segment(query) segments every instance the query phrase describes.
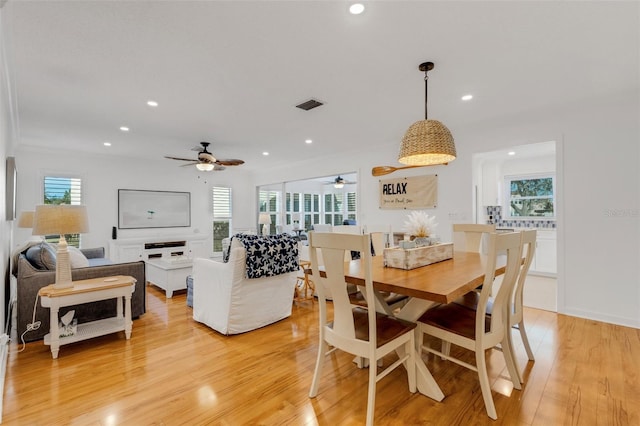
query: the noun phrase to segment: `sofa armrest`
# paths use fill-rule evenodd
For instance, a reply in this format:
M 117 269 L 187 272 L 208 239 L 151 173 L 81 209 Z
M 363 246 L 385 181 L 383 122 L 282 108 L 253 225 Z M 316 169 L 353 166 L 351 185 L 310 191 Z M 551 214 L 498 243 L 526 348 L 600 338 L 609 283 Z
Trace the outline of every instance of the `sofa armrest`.
M 105 256 L 105 248 L 103 247 L 97 247 L 99 248 L 94 248 L 80 249 L 87 259 L 102 258 L 106 257 Z

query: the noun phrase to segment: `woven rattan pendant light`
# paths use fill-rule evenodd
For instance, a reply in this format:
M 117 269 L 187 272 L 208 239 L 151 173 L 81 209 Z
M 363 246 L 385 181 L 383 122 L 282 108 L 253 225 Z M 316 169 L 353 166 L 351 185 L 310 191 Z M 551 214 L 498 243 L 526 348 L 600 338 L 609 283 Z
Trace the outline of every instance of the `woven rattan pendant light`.
M 434 68 L 434 64 L 431 62 L 420 63 L 419 70 L 425 72 L 425 119 L 416 122 L 410 126 L 403 137 L 398 158 L 399 163 L 410 165 L 419 165 L 423 166 L 430 165 L 446 164 L 452 161 L 456 158 L 456 150 L 453 138 L 448 128 L 439 121 L 427 119 L 427 85 L 428 77 L 427 73 Z

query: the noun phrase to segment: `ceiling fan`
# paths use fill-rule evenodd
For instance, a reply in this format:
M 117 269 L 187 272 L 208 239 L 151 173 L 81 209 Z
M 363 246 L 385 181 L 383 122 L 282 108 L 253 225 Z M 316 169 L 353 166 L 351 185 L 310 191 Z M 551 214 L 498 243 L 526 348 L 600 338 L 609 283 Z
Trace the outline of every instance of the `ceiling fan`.
M 356 182 L 346 180 L 340 176 L 338 176 L 332 181 L 326 183 L 330 184 L 333 184 L 335 188 L 339 189 L 344 187 L 345 184 L 355 184 Z
M 197 159 L 191 159 L 168 156 L 164 158 L 183 161 L 188 161 L 189 163 L 182 166 L 188 166 L 195 165 L 198 170 L 203 171 L 221 171 L 225 169 L 225 166 L 235 166 L 243 164 L 244 160 L 234 159 L 219 159 L 206 149 L 211 144 L 208 142 L 200 142 L 201 148 L 200 146 L 192 148 L 193 151 L 198 151 Z

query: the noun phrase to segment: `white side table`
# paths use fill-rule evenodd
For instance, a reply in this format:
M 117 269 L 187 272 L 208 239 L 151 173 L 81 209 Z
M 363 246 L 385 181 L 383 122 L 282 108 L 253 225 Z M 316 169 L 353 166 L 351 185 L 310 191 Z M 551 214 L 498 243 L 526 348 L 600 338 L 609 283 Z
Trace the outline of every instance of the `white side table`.
M 174 290 L 179 290 L 186 289 L 186 277 L 191 274 L 193 263 L 191 259 L 187 259 L 175 261 L 169 261 L 162 259 L 153 259 L 146 262 L 146 280 L 166 291 L 166 298 L 171 298 Z
M 43 307 L 50 308 L 50 333 L 45 336 L 44 343 L 51 346 L 52 357 L 57 359 L 60 346 L 120 331 L 125 331 L 126 339 L 130 339 L 132 329 L 131 308 L 131 296 L 135 289 L 136 279 L 130 276 L 111 276 L 77 281 L 73 281 L 73 288 L 54 289 L 52 285 L 41 288 L 38 293 Z M 62 307 L 109 299 L 118 298 L 116 317 L 94 321 L 77 325 L 77 330 L 74 335 L 61 337 L 58 323 L 59 309 Z M 123 305 L 119 298 L 124 299 L 124 314 Z

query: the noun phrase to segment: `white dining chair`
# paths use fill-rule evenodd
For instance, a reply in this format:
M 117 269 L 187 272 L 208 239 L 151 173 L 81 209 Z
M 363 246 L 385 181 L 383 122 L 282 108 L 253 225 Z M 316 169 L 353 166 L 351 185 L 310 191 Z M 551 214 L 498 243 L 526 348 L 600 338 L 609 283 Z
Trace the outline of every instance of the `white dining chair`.
M 408 377 L 409 392 L 416 393 L 416 379 L 414 351 L 414 335 L 415 323 L 405 321 L 378 313 L 372 305 L 368 310 L 351 306 L 345 282 L 344 251 L 360 251 L 361 256 L 360 260 L 367 294 L 373 294 L 372 272 L 369 234 L 359 235 L 311 232 L 309 242 L 312 271 L 319 299 L 320 314 L 319 345 L 317 359 L 309 396 L 313 398 L 317 396 L 325 359 L 327 355 L 338 349 L 373 362 L 369 362 L 369 379 L 368 384 L 366 425 L 374 425 L 376 383 L 398 366 L 405 365 Z M 378 360 L 394 351 L 398 352 L 398 359 L 378 374 Z M 333 302 L 333 318 L 328 318 L 327 299 L 327 291 L 331 295 Z M 318 259 L 318 250 L 322 253 L 324 261 L 323 277 Z
M 526 333 L 523 311 L 524 309 L 523 300 L 524 286 L 531 263 L 535 254 L 537 233 L 535 229 L 521 231 L 522 257 L 523 259 L 510 301 L 510 305 L 508 309 L 508 318 L 509 330 L 507 337 L 512 339 L 511 329 L 517 329 L 520 335 L 529 360 L 536 361 Z M 479 293 L 475 292 L 470 292 L 453 302 L 474 310 L 476 310 L 479 303 Z M 521 370 L 518 367 L 514 346 L 511 339 L 509 347 L 512 349 L 512 354 L 520 383 L 524 383 Z M 493 297 L 487 303 L 487 315 L 491 315 L 493 308 Z
M 489 238 L 489 249 L 483 286 L 479 296 L 477 308 L 475 311 L 453 302 L 432 307 L 418 319 L 418 348 L 434 354 L 477 372 L 487 413 L 490 418 L 497 419 L 497 415 L 492 397 L 485 356 L 485 351 L 500 344 L 502 348 L 508 371 L 515 389 L 522 389 L 508 336 L 508 312 L 509 302 L 519 273 L 521 261 L 521 233 L 508 233 L 502 234 L 490 233 Z M 475 356 L 475 366 L 424 344 L 424 334 L 426 334 L 474 352 Z M 506 266 L 502 284 L 493 300 L 492 315 L 487 315 L 487 304 L 490 298 L 495 275 L 498 251 L 506 255 Z
M 454 251 L 477 252 L 479 253 L 483 251 L 482 248 L 483 234 L 495 232 L 496 228 L 495 224 L 452 224 Z

